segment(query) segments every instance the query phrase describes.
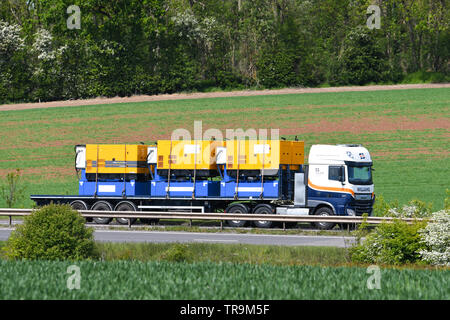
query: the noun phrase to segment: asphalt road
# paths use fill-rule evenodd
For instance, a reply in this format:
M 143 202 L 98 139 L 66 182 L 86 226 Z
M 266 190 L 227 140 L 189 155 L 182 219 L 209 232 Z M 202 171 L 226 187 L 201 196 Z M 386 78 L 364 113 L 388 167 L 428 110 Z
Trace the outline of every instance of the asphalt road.
M 104 242 L 152 242 L 156 243 L 173 242 L 178 242 L 183 243 L 190 242 L 213 243 L 246 244 L 271 245 L 300 246 L 317 246 L 348 247 L 352 243 L 354 239 L 350 237 L 328 236 L 280 235 L 244 234 L 220 233 L 175 232 L 155 231 L 133 231 L 111 230 L 94 230 L 94 240 Z M 6 241 L 13 229 L 9 228 L 0 229 L 0 241 Z

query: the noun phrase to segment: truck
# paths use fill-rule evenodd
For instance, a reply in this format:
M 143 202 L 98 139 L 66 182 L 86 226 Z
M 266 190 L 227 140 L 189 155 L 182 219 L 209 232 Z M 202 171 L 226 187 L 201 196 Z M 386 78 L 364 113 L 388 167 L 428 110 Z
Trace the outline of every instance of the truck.
M 39 206 L 52 203 L 67 204 L 77 210 L 125 211 L 135 211 L 141 213 L 162 212 L 212 212 L 296 215 L 351 216 L 371 215 L 375 198 L 372 176 L 373 164 L 370 154 L 366 148 L 358 144 L 322 145 L 312 145 L 309 152 L 308 164 L 304 163 L 304 142 L 282 140 L 238 140 L 218 141 L 213 140 L 159 140 L 152 144 L 88 144 L 75 146 L 75 167 L 78 177 L 78 195 L 31 195 L 31 199 Z M 229 220 L 230 227 L 242 227 L 253 223 L 254 227 L 269 228 L 275 224 L 270 221 L 243 221 Z M 320 229 L 332 229 L 335 223 L 319 222 L 314 225 Z M 111 222 L 112 218 L 98 217 L 92 219 L 96 224 L 107 224 Z M 135 223 L 136 219 L 116 218 L 119 224 Z M 144 223 L 158 222 L 150 219 L 140 219 Z

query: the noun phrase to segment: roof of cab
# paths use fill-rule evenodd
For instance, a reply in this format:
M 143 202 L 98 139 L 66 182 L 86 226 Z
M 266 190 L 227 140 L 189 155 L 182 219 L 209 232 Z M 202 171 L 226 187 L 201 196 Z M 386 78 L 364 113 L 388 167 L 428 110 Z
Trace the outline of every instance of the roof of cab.
M 369 152 L 366 148 L 361 145 L 348 144 L 344 145 L 322 145 L 312 145 L 309 154 L 309 164 L 343 164 L 347 161 L 358 162 L 363 163 L 372 162 L 372 160 Z

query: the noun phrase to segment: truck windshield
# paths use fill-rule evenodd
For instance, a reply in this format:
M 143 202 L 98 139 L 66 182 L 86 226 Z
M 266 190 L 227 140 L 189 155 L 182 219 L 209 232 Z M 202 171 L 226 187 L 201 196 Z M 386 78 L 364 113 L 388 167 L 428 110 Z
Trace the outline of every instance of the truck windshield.
M 369 166 L 353 166 L 349 165 L 348 168 L 348 179 L 351 184 L 360 185 L 369 185 L 373 183 L 372 180 L 371 167 Z

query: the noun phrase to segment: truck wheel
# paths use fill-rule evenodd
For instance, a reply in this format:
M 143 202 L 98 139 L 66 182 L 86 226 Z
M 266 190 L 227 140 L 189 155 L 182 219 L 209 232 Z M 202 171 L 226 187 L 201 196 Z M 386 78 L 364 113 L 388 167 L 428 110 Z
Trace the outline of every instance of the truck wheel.
M 250 211 L 248 207 L 246 205 L 242 204 L 235 204 L 230 206 L 226 209 L 226 213 L 247 213 Z M 227 220 L 227 224 L 232 227 L 243 227 L 246 225 L 247 221 L 241 220 L 243 221 L 235 220 Z
M 112 207 L 111 206 L 108 202 L 104 201 L 98 201 L 92 206 L 91 210 L 111 211 L 112 211 Z M 112 218 L 100 217 L 94 217 L 93 220 L 95 223 L 100 224 L 109 224 L 112 220 Z
M 315 211 L 315 215 L 326 216 L 330 216 L 334 215 L 332 209 L 331 209 L 328 207 L 322 207 Z M 335 224 L 336 223 L 324 222 L 315 222 L 314 224 L 318 229 L 323 230 L 328 230 L 333 228 Z
M 274 210 L 273 207 L 268 204 L 260 204 L 255 207 L 253 211 L 254 214 L 274 214 Z M 261 228 L 269 228 L 272 226 L 273 222 L 271 221 L 254 221 L 253 223 L 256 227 Z
M 136 208 L 134 204 L 130 202 L 126 201 L 122 202 L 121 202 L 117 205 L 116 206 L 114 211 L 136 211 Z M 135 218 L 131 219 L 123 218 L 116 218 L 116 221 L 120 224 L 124 225 L 128 225 L 130 219 L 130 224 L 134 224 L 135 223 L 137 219 Z
M 70 206 L 75 210 L 88 210 L 88 206 L 87 205 L 84 201 L 80 200 L 76 200 L 72 202 L 71 201 Z M 87 222 L 91 222 L 92 220 L 92 218 L 85 218 Z

